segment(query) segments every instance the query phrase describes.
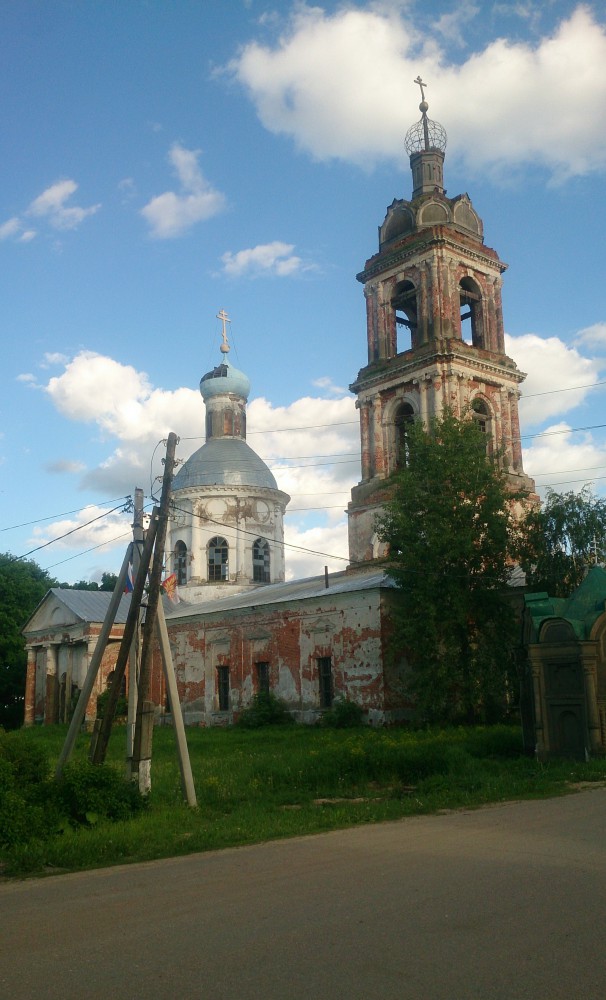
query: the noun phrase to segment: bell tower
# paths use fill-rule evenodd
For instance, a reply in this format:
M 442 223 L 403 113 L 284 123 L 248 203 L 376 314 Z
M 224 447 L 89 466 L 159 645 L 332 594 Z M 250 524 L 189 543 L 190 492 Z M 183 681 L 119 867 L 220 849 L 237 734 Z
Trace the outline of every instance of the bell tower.
M 430 422 L 448 408 L 458 417 L 468 412 L 487 436 L 487 452 L 498 455 L 512 489 L 534 493 L 534 483 L 523 471 L 518 412 L 519 386 L 526 376 L 505 353 L 501 294 L 502 274 L 506 268 L 496 252 L 484 244 L 483 225 L 467 194 L 448 198 L 442 181 L 447 136 L 441 125 L 428 118 L 424 82 L 418 77 L 415 82 L 421 87 L 420 120 L 409 129 L 404 140 L 412 172 L 412 199 L 393 200 L 379 229 L 379 249 L 356 277 L 364 285 L 367 319 L 368 361 L 350 387 L 356 394 L 360 418 L 362 479 L 353 489 L 348 510 L 350 561 L 356 563 L 382 557 L 385 553 L 375 534 L 375 519 L 389 493 L 389 477 L 406 462 L 406 435 L 411 421 Z

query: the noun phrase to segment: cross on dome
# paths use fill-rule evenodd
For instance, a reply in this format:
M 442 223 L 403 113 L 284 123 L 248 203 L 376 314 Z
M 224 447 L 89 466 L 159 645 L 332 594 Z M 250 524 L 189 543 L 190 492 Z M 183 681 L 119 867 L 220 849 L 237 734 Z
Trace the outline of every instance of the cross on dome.
M 231 322 L 225 310 L 221 308 L 216 318 L 220 319 L 222 323 L 222 342 L 220 346 L 220 351 L 224 354 L 229 353 L 230 349 L 227 337 L 226 324 Z
M 422 103 L 426 103 L 425 98 L 424 87 L 429 86 L 423 82 L 420 75 L 413 81 L 420 87 L 421 93 Z

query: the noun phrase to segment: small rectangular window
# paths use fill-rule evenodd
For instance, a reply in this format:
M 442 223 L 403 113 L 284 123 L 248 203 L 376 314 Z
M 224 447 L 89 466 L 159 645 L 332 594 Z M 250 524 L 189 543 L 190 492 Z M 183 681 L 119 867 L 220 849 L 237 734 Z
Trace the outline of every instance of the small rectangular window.
M 218 705 L 220 711 L 229 711 L 229 706 L 230 678 L 229 673 L 229 666 L 220 666 L 217 668 L 218 680 Z
M 333 688 L 332 665 L 331 657 L 319 657 L 317 661 L 319 684 L 320 707 L 324 709 L 331 708 L 333 701 Z
M 269 694 L 270 689 L 269 662 L 257 662 L 255 665 L 256 670 L 257 688 L 257 693 Z

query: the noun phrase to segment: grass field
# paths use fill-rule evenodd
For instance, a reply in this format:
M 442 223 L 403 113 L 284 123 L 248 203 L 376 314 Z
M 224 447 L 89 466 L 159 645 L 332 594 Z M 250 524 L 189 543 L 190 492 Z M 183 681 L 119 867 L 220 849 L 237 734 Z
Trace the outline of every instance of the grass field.
M 581 782 L 606 781 L 606 761 L 555 761 L 543 764 L 521 753 L 521 735 L 517 727 L 494 727 L 415 732 L 402 729 L 375 730 L 366 728 L 335 730 L 298 726 L 257 729 L 188 729 L 187 734 L 199 807 L 192 810 L 182 800 L 174 734 L 170 728 L 157 728 L 153 740 L 152 789 L 147 808 L 126 821 L 92 821 L 92 825 L 69 826 L 0 848 L 0 860 L 5 877 L 67 871 L 139 861 L 299 835 L 449 809 L 472 808 L 489 802 L 564 794 Z M 67 730 L 63 726 L 22 729 L 16 739 L 46 748 L 51 765 L 59 754 Z M 125 729 L 118 727 L 112 735 L 108 764 L 123 769 Z M 80 736 L 74 757 L 85 760 L 88 749 L 88 736 Z

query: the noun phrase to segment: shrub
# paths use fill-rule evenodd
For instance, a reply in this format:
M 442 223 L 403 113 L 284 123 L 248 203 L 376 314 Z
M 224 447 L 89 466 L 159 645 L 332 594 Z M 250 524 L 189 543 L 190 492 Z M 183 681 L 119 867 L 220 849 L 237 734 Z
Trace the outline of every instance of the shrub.
M 45 804 L 49 772 L 49 763 L 45 750 L 40 746 L 23 740 L 17 732 L 6 733 L 0 729 L 0 846 L 9 847 L 46 834 L 48 826 Z
M 340 699 L 335 701 L 331 709 L 327 710 L 323 715 L 320 721 L 322 725 L 332 728 L 350 728 L 362 726 L 364 713 L 362 708 L 356 703 L 347 699 Z
M 7 775 L 11 773 L 14 785 L 26 792 L 29 787 L 39 785 L 48 779 L 50 768 L 49 760 L 45 749 L 39 744 L 23 739 L 19 731 L 7 733 L 0 729 L 0 760 L 5 762 L 4 768 L 5 780 Z
M 96 710 L 98 719 L 103 719 L 110 693 L 109 688 L 97 696 L 97 703 Z M 120 695 L 117 701 L 115 713 L 115 718 L 125 717 L 128 713 L 128 701 L 125 695 Z
M 62 775 L 56 785 L 57 800 L 64 813 L 72 824 L 91 824 L 102 818 L 112 820 L 125 820 L 142 810 L 147 802 L 135 784 L 127 781 L 110 765 L 93 765 L 87 762 L 71 762 L 65 767 Z
M 271 725 L 280 725 L 292 723 L 293 719 L 284 702 L 270 692 L 259 692 L 254 697 L 250 706 L 242 711 L 237 724 L 245 728 L 258 728 Z

